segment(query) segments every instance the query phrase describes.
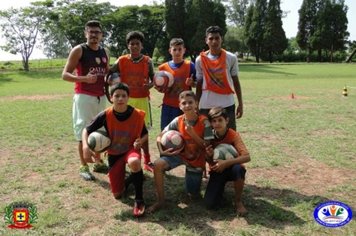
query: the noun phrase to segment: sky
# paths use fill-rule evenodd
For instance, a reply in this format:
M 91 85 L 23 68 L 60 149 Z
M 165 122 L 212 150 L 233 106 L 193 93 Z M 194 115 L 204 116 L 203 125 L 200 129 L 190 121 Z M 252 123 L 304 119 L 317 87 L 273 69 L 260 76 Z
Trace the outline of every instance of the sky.
M 285 31 L 287 38 L 295 37 L 298 30 L 298 24 L 299 16 L 298 11 L 300 8 L 303 0 L 281 0 L 281 7 L 282 11 L 286 12 L 286 17 L 282 19 L 283 23 L 283 27 Z M 347 17 L 348 19 L 348 32 L 350 33 L 349 40 L 356 40 L 356 0 L 345 0 L 345 3 L 348 7 Z M 151 5 L 155 2 L 163 2 L 163 0 L 101 0 L 97 0 L 97 2 L 109 2 L 113 5 L 119 6 L 130 5 L 137 5 L 141 6 L 145 4 L 147 5 Z M 2 1 L 0 5 L 0 10 L 5 10 L 11 7 L 18 8 L 28 5 L 35 0 L 11 0 L 9 1 Z M 7 60 L 21 60 L 21 55 L 14 55 L 0 50 L 0 61 Z M 35 49 L 32 55 L 31 54 L 31 59 L 41 58 L 45 57 L 39 49 Z M 0 37 L 0 45 L 4 45 L 4 39 Z

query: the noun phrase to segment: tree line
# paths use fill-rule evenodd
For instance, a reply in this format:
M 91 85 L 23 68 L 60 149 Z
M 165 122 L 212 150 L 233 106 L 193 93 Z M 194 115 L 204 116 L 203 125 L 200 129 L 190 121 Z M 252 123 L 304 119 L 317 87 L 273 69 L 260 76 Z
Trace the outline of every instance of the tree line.
M 101 21 L 104 31 L 104 44 L 110 51 L 112 56 L 117 57 L 126 51 L 125 35 L 132 30 L 140 30 L 145 34 L 144 53 L 152 57 L 158 55 L 168 59 L 168 50 L 169 40 L 174 37 L 184 38 L 187 50 L 187 56 L 194 60 L 201 51 L 206 49 L 204 38 L 206 28 L 211 25 L 218 25 L 225 31 L 224 46 L 227 50 L 240 53 L 240 56 L 254 56 L 256 62 L 265 61 L 288 61 L 291 53 L 299 60 L 314 61 L 313 55 L 317 52 L 317 60 L 322 61 L 325 56 L 332 62 L 335 52 L 345 53 L 348 38 L 346 13 L 348 9 L 343 0 L 304 0 L 299 11 L 298 33 L 296 38 L 287 39 L 282 24 L 282 20 L 285 16 L 280 7 L 280 0 L 166 0 L 161 4 L 154 3 L 153 5 L 115 7 L 108 2 L 98 3 L 94 0 L 45 0 L 31 3 L 30 7 L 25 7 L 18 9 L 11 8 L 0 12 L 0 23 L 6 42 L 2 49 L 11 53 L 21 53 L 24 70 L 29 71 L 29 59 L 34 47 L 39 45 L 48 58 L 61 58 L 66 57 L 72 47 L 85 41 L 84 32 L 84 25 L 89 20 L 95 19 Z M 352 42 L 351 46 L 355 48 L 356 42 Z

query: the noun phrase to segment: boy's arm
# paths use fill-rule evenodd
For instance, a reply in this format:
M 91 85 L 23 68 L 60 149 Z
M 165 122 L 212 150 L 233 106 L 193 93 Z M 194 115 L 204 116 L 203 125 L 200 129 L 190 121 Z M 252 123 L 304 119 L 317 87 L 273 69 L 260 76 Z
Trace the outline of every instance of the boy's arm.
M 198 136 L 196 133 L 194 129 L 188 122 L 184 121 L 185 125 L 185 128 L 188 133 L 192 138 L 201 148 L 205 149 L 206 146 L 205 143 L 204 139 Z
M 242 94 L 241 87 L 239 79 L 237 75 L 233 76 L 232 76 L 234 88 L 237 97 L 238 103 L 238 105 L 236 111 L 236 117 L 237 119 L 242 117 L 243 113 L 243 105 Z
M 151 89 L 154 85 L 153 80 L 155 71 L 154 73 L 154 67 L 152 59 L 150 58 L 148 62 L 149 66 L 149 72 L 148 76 L 149 76 L 147 83 L 148 81 L 148 89 Z

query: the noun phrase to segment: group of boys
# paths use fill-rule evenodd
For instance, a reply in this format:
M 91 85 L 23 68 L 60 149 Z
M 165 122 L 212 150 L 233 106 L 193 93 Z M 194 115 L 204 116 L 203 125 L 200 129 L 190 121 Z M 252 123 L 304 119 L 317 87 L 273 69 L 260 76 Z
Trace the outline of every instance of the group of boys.
M 75 83 L 75 94 L 73 100 L 73 126 L 78 145 L 78 150 L 81 162 L 80 175 L 86 180 L 94 180 L 94 176 L 89 170 L 88 163 L 94 163 L 93 171 L 98 172 L 107 171 L 112 192 L 116 200 L 121 197 L 130 184 L 134 185 L 135 191 L 134 216 L 142 216 L 146 210 L 143 195 L 143 171 L 141 165 L 141 151 L 142 149 L 145 170 L 153 172 L 157 197 L 157 201 L 146 211 L 153 212 L 159 209 L 165 204 L 164 187 L 164 172 L 185 164 L 185 186 L 187 194 L 192 197 L 199 197 L 202 179 L 206 163 L 209 163 L 210 175 L 204 198 L 206 205 L 210 208 L 216 208 L 221 202 L 226 182 L 234 181 L 236 210 L 238 215 L 245 215 L 247 211 L 241 200 L 246 170 L 242 164 L 250 161 L 250 156 L 236 128 L 235 118 L 241 118 L 243 111 L 241 89 L 238 77 L 237 57 L 221 48 L 223 34 L 219 26 L 211 26 L 206 31 L 206 43 L 210 49 L 201 53 L 194 64 L 184 59 L 185 49 L 183 39 L 175 38 L 171 40 L 169 50 L 172 60 L 159 66 L 159 70 L 167 71 L 173 74 L 174 82 L 172 87 L 164 91 L 164 95 L 161 116 L 161 132 L 157 138 L 157 146 L 161 156 L 152 163 L 150 157 L 148 146 L 148 130 L 152 124 L 149 101 L 149 89 L 153 87 L 154 68 L 151 58 L 142 54 L 144 35 L 138 31 L 129 32 L 125 40 L 130 53 L 119 57 L 115 63 L 109 68 L 109 55 L 100 45 L 102 38 L 102 29 L 99 21 L 89 21 L 85 26 L 85 35 L 87 42 L 73 48 L 69 56 L 62 75 L 63 80 Z M 108 169 L 98 154 L 91 151 L 88 146 L 87 139 L 90 133 L 105 128 L 112 142 L 108 151 Z M 180 150 L 164 149 L 161 144 L 162 135 L 169 130 L 177 130 L 182 134 L 185 144 Z M 212 161 L 213 150 L 219 143 L 227 143 L 233 145 L 239 154 L 235 159 Z M 112 73 L 119 73 L 120 82 L 114 83 L 107 81 L 110 85 L 109 96 L 112 107 L 106 108 L 105 104 L 104 77 Z M 235 113 L 234 92 L 239 103 Z M 125 178 L 126 163 L 131 175 Z M 192 90 L 192 87 L 196 87 L 197 97 Z

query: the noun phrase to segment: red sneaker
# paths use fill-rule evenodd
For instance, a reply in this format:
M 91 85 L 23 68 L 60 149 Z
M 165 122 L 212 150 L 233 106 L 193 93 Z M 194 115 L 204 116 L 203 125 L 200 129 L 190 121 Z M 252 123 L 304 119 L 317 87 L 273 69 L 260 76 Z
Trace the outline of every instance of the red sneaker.
M 153 173 L 154 169 L 153 171 L 154 166 L 155 165 L 151 162 L 147 163 L 144 163 L 143 169 L 145 170 Z
M 140 201 L 135 201 L 135 204 L 133 210 L 133 214 L 135 217 L 139 217 L 143 215 L 145 211 L 145 205 L 143 201 L 142 200 Z

